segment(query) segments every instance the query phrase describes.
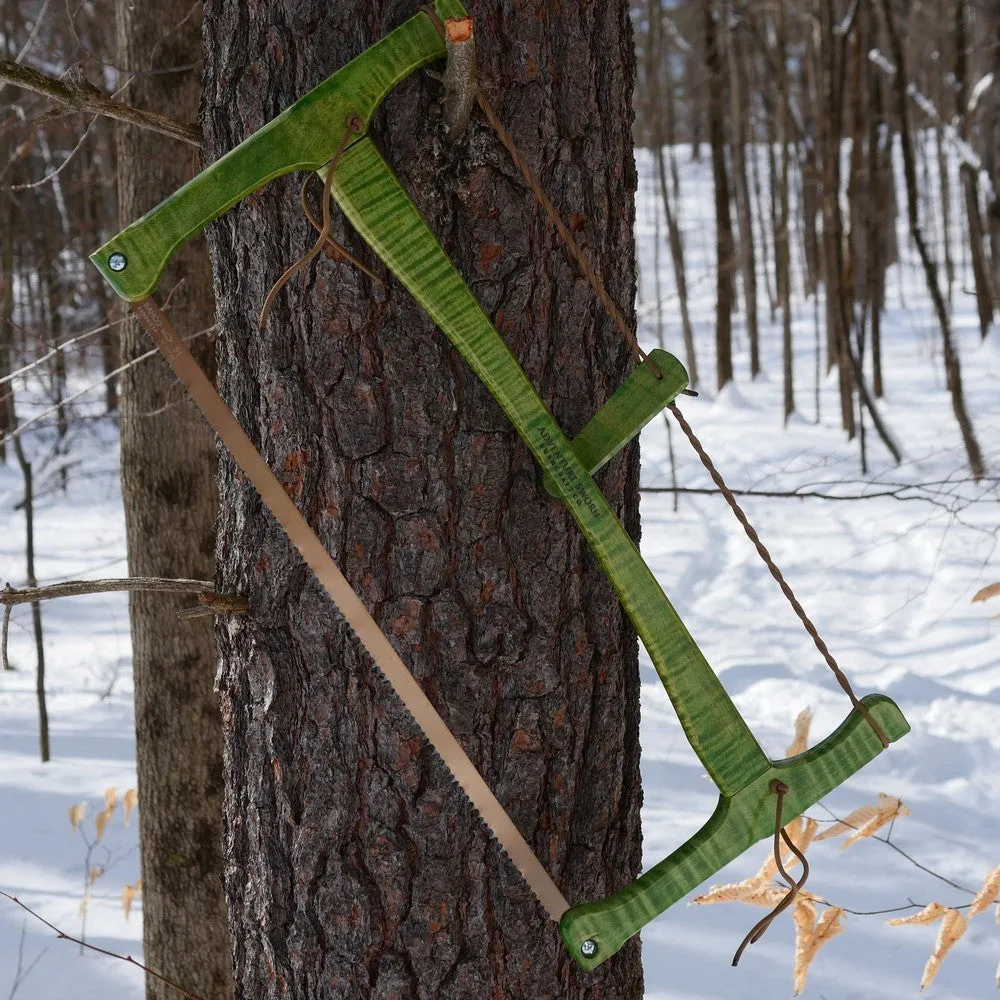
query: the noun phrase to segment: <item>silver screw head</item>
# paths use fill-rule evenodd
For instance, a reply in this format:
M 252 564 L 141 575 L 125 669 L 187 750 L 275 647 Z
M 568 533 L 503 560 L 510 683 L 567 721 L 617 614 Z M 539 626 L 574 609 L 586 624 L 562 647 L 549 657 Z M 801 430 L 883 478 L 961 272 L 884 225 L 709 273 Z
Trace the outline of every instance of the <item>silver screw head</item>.
M 584 957 L 589 958 L 594 957 L 598 950 L 597 943 L 591 939 L 586 939 L 581 945 L 581 953 Z
M 115 252 L 110 255 L 108 259 L 108 265 L 111 270 L 115 272 L 121 272 L 125 270 L 127 266 L 127 259 L 125 255 L 119 252 Z

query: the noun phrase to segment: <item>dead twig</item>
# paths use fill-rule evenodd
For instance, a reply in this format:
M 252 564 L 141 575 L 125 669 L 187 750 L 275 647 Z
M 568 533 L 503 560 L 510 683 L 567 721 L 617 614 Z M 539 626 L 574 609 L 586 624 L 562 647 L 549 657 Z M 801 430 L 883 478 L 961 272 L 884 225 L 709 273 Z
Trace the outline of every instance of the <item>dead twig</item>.
M 5 59 L 0 59 L 0 84 L 4 83 L 39 94 L 74 112 L 101 115 L 162 134 L 200 148 L 202 143 L 201 131 L 197 126 L 180 122 L 163 115 L 139 109 L 111 97 L 94 87 L 76 86 Z
M 92 945 L 64 932 L 32 909 L 17 897 L 1 889 L 0 896 L 7 898 L 37 920 L 54 932 L 59 939 L 69 941 L 94 952 L 118 959 L 136 967 L 192 1000 L 204 1000 L 198 995 L 191 992 L 128 955 L 124 955 Z
M 73 580 L 42 587 L 14 588 L 6 585 L 0 592 L 0 605 L 11 606 L 70 596 L 79 596 L 91 594 L 122 591 L 140 591 L 174 593 L 211 593 L 214 587 L 211 582 L 195 580 L 158 578 L 129 577 L 125 578 L 90 581 Z

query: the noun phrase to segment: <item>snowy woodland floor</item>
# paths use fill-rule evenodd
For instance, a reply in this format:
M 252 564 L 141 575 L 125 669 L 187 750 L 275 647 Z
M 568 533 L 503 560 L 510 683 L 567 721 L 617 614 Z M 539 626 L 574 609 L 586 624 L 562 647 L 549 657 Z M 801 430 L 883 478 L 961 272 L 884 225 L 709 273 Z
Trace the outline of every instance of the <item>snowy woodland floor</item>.
M 886 396 L 879 407 L 906 456 L 898 468 L 869 434 L 870 474 L 861 475 L 857 447 L 839 431 L 835 381 L 821 381 L 819 423 L 815 422 L 813 305 L 796 287 L 797 417 L 783 430 L 781 418 L 780 329 L 762 301 L 765 376 L 750 383 L 741 317 L 737 322 L 737 383 L 725 392 L 684 401 L 683 409 L 732 486 L 772 491 L 798 490 L 866 498 L 851 500 L 746 498 L 745 509 L 858 690 L 886 692 L 900 704 L 914 731 L 811 813 L 824 822 L 888 793 L 902 798 L 913 814 L 896 822 L 891 840 L 921 864 L 974 891 L 1000 859 L 1000 626 L 1000 603 L 970 605 L 973 593 L 1000 578 L 997 547 L 1000 506 L 1000 342 L 980 345 L 967 273 L 960 270 L 953 301 L 968 400 L 993 483 L 969 483 L 961 443 L 944 385 L 938 331 L 901 219 L 903 263 L 891 271 L 885 330 Z M 80 933 L 86 866 L 84 840 L 71 830 L 67 809 L 83 799 L 91 803 L 83 828 L 90 837 L 107 788 L 123 793 L 135 784 L 129 636 L 124 594 L 59 600 L 44 606 L 53 761 L 39 765 L 30 611 L 15 609 L 10 651 L 18 672 L 0 675 L 0 888 L 17 894 L 67 932 Z M 814 741 L 836 727 L 849 705 L 720 497 L 683 495 L 675 513 L 672 495 L 645 493 L 642 501 L 644 554 L 754 731 L 772 756 L 782 756 L 799 710 L 812 706 Z M 781 920 L 731 969 L 733 949 L 763 910 L 737 903 L 701 907 L 681 902 L 644 931 L 647 1000 L 754 1000 L 791 995 L 794 938 L 790 918 Z M 76 423 L 68 492 L 45 492 L 36 515 L 38 574 L 42 582 L 126 574 L 125 547 L 114 430 L 108 422 Z M 660 860 L 709 817 L 717 796 L 687 744 L 649 662 L 643 668 L 644 851 L 647 866 Z M 844 932 L 819 953 L 802 996 L 819 1000 L 875 1000 L 916 995 L 938 926 L 890 928 L 884 915 L 847 915 Z M 142 975 L 123 963 L 76 950 L 0 899 L 0 993 L 26 998 L 142 998 Z M 872 911 L 936 901 L 959 906 L 972 898 L 916 867 L 884 843 L 866 840 L 843 852 L 834 840 L 810 848 L 812 892 L 853 911 Z M 108 867 L 91 888 L 85 921 L 88 941 L 139 956 L 141 905 L 124 918 L 120 892 L 138 877 L 137 823 L 125 828 L 120 804 L 90 864 Z M 714 246 L 710 169 L 690 163 L 680 150 L 682 205 L 693 314 L 706 386 L 713 380 Z M 994 995 L 1000 931 L 989 910 L 973 920 L 928 992 L 934 997 L 968 1000 Z M 641 268 L 640 335 L 648 347 L 655 343 L 653 220 L 656 199 L 649 155 L 641 151 L 637 232 Z M 21 586 L 24 574 L 20 475 L 0 466 L 0 578 Z M 665 425 L 656 419 L 642 436 L 642 480 L 647 488 L 670 485 Z M 665 246 L 659 254 L 667 347 L 680 352 L 672 269 Z M 707 475 L 675 429 L 678 483 L 706 487 Z M 718 883 L 754 874 L 768 850 L 761 844 L 719 875 Z

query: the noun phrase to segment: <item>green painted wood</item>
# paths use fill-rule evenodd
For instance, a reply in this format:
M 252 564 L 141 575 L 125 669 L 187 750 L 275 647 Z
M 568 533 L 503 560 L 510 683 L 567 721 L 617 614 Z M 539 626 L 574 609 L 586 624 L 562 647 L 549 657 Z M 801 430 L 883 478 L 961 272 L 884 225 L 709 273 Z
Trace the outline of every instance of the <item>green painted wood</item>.
M 773 800 L 769 781 L 780 775 L 791 787 L 784 814 L 791 819 L 878 754 L 882 745 L 856 712 L 819 746 L 790 761 L 769 761 L 589 474 L 608 458 L 687 383 L 681 364 L 657 351 L 655 363 L 670 377 L 669 385 L 645 386 L 649 371 L 637 373 L 590 422 L 573 445 L 560 430 L 467 286 L 370 140 L 363 136 L 347 147 L 334 172 L 332 191 L 352 223 L 447 335 L 500 404 L 573 515 L 611 581 L 646 648 L 690 742 L 721 793 L 719 806 L 705 827 L 688 842 L 615 897 L 571 908 L 560 925 L 564 939 L 580 966 L 590 969 L 611 956 L 631 934 L 752 844 L 773 833 Z M 409 20 L 92 255 L 92 259 L 121 297 L 136 300 L 150 293 L 176 247 L 268 179 L 301 167 L 323 170 L 341 140 L 349 112 L 368 119 L 384 95 L 406 75 L 445 53 L 429 19 L 422 13 Z M 898 708 L 887 698 L 870 695 L 865 703 L 892 741 L 901 737 L 908 728 Z M 458 0 L 436 0 L 441 18 L 465 14 Z M 108 261 L 112 253 L 124 253 L 129 266 L 113 272 Z M 597 943 L 597 954 L 587 959 L 579 949 L 585 939 Z
M 331 159 L 343 138 L 349 114 L 359 115 L 366 129 L 371 116 L 388 92 L 418 68 L 445 57 L 445 47 L 429 18 L 420 12 L 335 73 L 91 255 L 91 260 L 119 295 L 133 302 L 149 295 L 156 286 L 169 259 L 183 243 L 267 181 L 295 170 L 319 168 Z M 466 12 L 459 0 L 437 0 L 434 6 L 440 18 L 465 16 Z M 109 262 L 113 254 L 124 256 L 125 270 L 113 270 Z
M 655 376 L 647 361 L 639 364 L 601 409 L 597 411 L 571 443 L 571 447 L 588 473 L 593 475 L 630 441 L 688 385 L 688 376 L 683 366 L 675 357 L 660 349 L 655 349 L 647 356 L 662 377 Z M 543 480 L 546 490 L 553 496 L 559 496 L 556 485 L 550 476 L 545 475 Z
M 563 917 L 559 926 L 566 946 L 582 968 L 591 970 L 611 956 L 649 921 L 703 883 L 756 842 L 774 836 L 776 799 L 771 787 L 772 780 L 782 780 L 790 789 L 783 802 L 783 822 L 791 821 L 882 752 L 882 744 L 857 709 L 852 709 L 842 726 L 816 746 L 797 757 L 772 762 L 770 768 L 733 796 L 721 796 L 716 809 L 706 825 L 674 852 L 619 893 L 599 901 L 572 907 Z M 867 695 L 862 702 L 893 743 L 910 731 L 905 718 L 892 700 L 880 695 Z M 592 941 L 597 950 L 588 958 L 581 950 L 585 941 Z

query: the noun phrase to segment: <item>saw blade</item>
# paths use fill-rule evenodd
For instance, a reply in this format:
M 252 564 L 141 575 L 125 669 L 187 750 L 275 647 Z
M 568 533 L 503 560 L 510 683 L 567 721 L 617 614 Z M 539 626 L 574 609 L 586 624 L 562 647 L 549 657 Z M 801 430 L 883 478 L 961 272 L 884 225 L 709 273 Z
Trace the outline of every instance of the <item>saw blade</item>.
M 483 778 L 316 535 L 189 351 L 184 341 L 151 297 L 132 302 L 132 309 L 238 465 L 250 481 L 374 661 L 495 838 L 552 919 L 558 922 L 570 906 Z

